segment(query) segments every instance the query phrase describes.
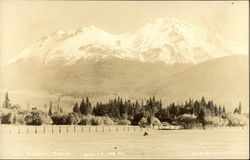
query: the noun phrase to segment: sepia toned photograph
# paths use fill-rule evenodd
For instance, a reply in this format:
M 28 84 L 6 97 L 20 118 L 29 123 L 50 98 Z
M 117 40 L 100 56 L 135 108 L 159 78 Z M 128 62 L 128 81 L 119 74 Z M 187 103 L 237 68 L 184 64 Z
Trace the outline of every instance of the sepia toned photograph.
M 131 1 L 39 0 L 0 0 L 0 159 L 249 159 L 249 1 Z

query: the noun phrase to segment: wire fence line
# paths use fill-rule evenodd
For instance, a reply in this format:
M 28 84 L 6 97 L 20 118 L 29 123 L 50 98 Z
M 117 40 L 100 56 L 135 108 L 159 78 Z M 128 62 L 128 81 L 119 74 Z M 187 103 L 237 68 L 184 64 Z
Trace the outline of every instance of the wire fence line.
M 21 134 L 51 134 L 72 133 L 90 133 L 97 132 L 95 133 L 106 132 L 134 132 L 145 131 L 162 130 L 166 129 L 167 130 L 172 130 L 181 129 L 177 127 L 179 126 L 148 126 L 144 127 L 128 125 L 100 125 L 96 126 L 90 125 L 48 125 L 36 126 L 32 126 L 26 125 L 28 126 L 19 125 L 21 126 L 15 125 L 0 125 L 0 134 L 12 134 L 16 135 Z M 208 128 L 205 130 L 212 130 L 221 129 L 225 130 L 244 129 L 249 128 L 247 127 L 244 128 L 240 127 L 211 127 L 213 128 Z M 198 128 L 196 128 L 200 130 L 202 129 Z
M 144 128 L 139 126 L 125 125 L 101 125 L 97 126 L 85 125 L 53 125 L 33 126 L 25 126 L 5 125 L 0 125 L 0 134 L 49 134 L 72 133 L 80 133 L 99 132 L 128 132 L 145 131 L 161 129 L 161 127 L 159 126 L 147 126 Z

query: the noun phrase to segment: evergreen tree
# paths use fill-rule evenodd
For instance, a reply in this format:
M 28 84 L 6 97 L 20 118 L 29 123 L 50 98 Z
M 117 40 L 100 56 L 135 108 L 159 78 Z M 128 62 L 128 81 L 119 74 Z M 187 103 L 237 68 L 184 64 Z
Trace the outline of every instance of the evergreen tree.
M 91 103 L 90 104 L 89 100 L 87 96 L 86 101 L 85 103 L 84 98 L 82 101 L 80 105 L 80 112 L 85 115 L 90 114 L 91 114 L 92 110 Z
M 194 104 L 194 114 L 197 115 L 198 115 L 198 114 L 200 111 L 200 103 L 196 100 Z
M 55 111 L 53 112 L 58 113 L 60 113 L 60 101 L 61 97 L 60 96 L 57 100 L 56 104 L 57 104 L 55 108 Z
M 160 112 L 162 109 L 162 100 L 160 98 L 159 107 Z
M 85 108 L 86 106 L 84 98 L 83 98 L 80 104 L 80 112 L 83 114 L 85 112 Z
M 201 100 L 201 104 L 200 102 L 201 106 L 204 106 L 202 107 L 206 106 L 206 102 L 204 96 L 203 96 Z
M 237 107 L 236 109 L 235 107 L 234 114 L 238 113 L 239 115 L 239 111 Z
M 115 106 L 117 117 L 118 118 L 120 119 L 121 117 L 120 110 L 118 104 L 116 102 Z
M 17 122 L 17 115 L 15 113 L 13 119 L 13 124 L 16 124 Z
M 221 116 L 222 114 L 222 110 L 221 106 L 219 106 L 218 111 L 218 115 Z
M 218 116 L 218 109 L 216 104 L 214 108 L 215 116 Z
M 3 108 L 9 109 L 11 106 L 10 100 L 8 95 L 8 91 L 7 93 L 6 91 L 5 98 L 3 105 Z
M 180 106 L 175 105 L 175 103 L 172 103 L 169 108 L 169 114 L 173 117 L 179 116 L 180 114 Z
M 206 123 L 205 120 L 205 115 L 206 117 L 205 112 L 202 108 L 199 112 L 199 113 L 197 117 L 198 122 L 200 122 L 202 124 L 203 128 L 204 130 L 205 128 Z
M 208 101 L 207 107 L 210 111 L 211 110 L 212 113 L 213 111 L 213 107 L 214 109 L 213 102 L 214 101 Z
M 92 115 L 96 115 L 96 106 L 94 106 L 92 110 L 92 114 L 91 112 Z
M 53 104 L 51 100 L 50 102 L 50 107 L 48 113 L 49 116 L 52 116 L 54 113 Z
M 239 106 L 238 109 L 240 115 L 242 113 L 241 102 L 239 102 Z
M 135 115 L 139 113 L 140 111 L 140 105 L 138 101 L 139 100 L 136 100 L 135 104 L 135 108 L 134 111 L 135 109 L 134 113 Z
M 63 109 L 61 107 L 59 111 L 61 113 L 63 113 Z
M 80 109 L 78 103 L 76 103 L 73 108 L 73 112 L 76 113 L 80 113 Z
M 145 106 L 144 105 L 144 102 L 142 98 L 141 103 L 141 107 Z
M 222 111 L 223 115 L 224 114 L 226 113 L 225 106 L 223 106 Z

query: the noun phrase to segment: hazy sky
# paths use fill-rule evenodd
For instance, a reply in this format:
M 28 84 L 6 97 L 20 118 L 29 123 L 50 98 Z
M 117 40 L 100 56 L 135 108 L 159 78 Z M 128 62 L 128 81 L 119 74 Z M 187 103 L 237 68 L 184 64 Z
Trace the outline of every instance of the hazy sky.
M 102 28 L 109 32 L 117 34 L 138 28 L 149 21 L 151 18 L 160 17 L 174 17 L 188 22 L 189 23 L 210 29 L 212 31 L 220 32 L 226 37 L 233 40 L 242 41 L 248 41 L 248 2 L 246 1 L 237 2 L 229 1 L 222 1 L 218 2 L 214 1 L 186 2 L 175 1 L 171 2 L 163 2 L 159 1 L 153 2 L 143 1 L 145 2 L 127 1 L 103 1 L 99 2 L 95 1 L 15 1 L 6 1 L 0 1 L 0 46 L 1 60 L 4 61 L 8 60 L 19 53 L 25 48 L 29 46 L 35 41 L 57 30 L 69 30 L 91 25 Z

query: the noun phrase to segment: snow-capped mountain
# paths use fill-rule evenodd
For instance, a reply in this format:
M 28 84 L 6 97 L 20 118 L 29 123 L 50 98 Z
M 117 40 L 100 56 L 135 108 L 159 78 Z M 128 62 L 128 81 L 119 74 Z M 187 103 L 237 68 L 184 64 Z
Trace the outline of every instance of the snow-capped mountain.
M 247 46 L 227 40 L 220 35 L 213 35 L 212 39 L 206 30 L 189 24 L 183 21 L 172 18 L 155 18 L 137 30 L 118 35 L 114 35 L 94 26 L 91 26 L 70 31 L 57 31 L 48 36 L 43 38 L 36 42 L 26 49 L 16 57 L 12 59 L 9 63 L 13 63 L 23 59 L 33 59 L 41 63 L 48 65 L 52 62 L 59 60 L 63 60 L 68 65 L 73 64 L 80 59 L 91 59 L 98 61 L 108 57 L 113 57 L 144 62 L 163 62 L 167 64 L 182 63 L 197 63 L 219 57 L 235 54 L 247 54 Z
M 249 106 L 248 85 L 248 56 L 235 54 L 247 54 L 247 45 L 240 44 L 226 39 L 221 34 L 211 34 L 206 30 L 179 20 L 172 18 L 157 18 L 150 21 L 136 30 L 116 35 L 111 34 L 99 28 L 92 26 L 69 31 L 57 31 L 39 40 L 26 49 L 6 65 L 2 69 L 1 88 L 21 90 L 44 91 L 51 93 L 59 93 L 63 95 L 75 97 L 86 97 L 107 100 L 114 96 L 129 97 L 139 99 L 144 97 L 153 96 L 161 97 L 165 103 L 183 101 L 191 97 L 198 99 L 204 96 L 226 106 L 235 106 L 241 101 L 245 106 Z

